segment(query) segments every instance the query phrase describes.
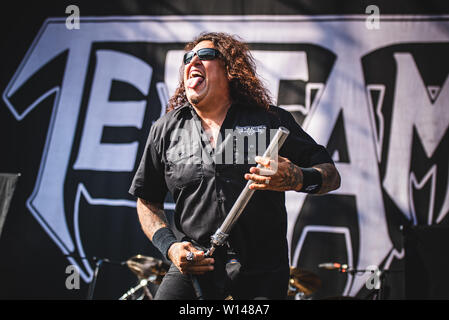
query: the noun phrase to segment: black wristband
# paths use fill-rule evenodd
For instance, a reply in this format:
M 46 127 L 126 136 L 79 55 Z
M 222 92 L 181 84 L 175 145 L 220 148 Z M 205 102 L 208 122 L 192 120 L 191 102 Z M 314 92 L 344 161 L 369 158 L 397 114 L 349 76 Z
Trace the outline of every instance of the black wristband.
M 172 230 L 168 227 L 164 227 L 159 229 L 154 233 L 152 240 L 153 245 L 168 259 L 169 259 L 168 255 L 168 251 L 170 247 L 173 243 L 178 242 Z
M 299 191 L 301 192 L 313 194 L 318 192 L 321 188 L 322 184 L 322 176 L 320 172 L 316 169 L 314 168 L 301 168 L 303 175 L 303 183 L 302 187 Z

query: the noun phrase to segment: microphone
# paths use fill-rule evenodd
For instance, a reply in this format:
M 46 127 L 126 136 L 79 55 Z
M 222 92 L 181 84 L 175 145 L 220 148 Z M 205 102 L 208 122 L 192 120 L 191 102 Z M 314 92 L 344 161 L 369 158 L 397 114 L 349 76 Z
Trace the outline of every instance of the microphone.
M 325 263 L 322 263 L 317 266 L 320 268 L 330 270 L 338 269 L 345 270 L 349 267 L 348 266 L 347 264 L 342 264 L 334 262 L 329 262 Z

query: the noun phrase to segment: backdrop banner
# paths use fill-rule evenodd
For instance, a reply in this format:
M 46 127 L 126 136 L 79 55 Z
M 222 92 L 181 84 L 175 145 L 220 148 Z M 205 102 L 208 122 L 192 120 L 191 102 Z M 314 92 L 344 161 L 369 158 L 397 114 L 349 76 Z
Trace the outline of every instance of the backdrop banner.
M 163 259 L 143 233 L 137 218 L 135 199 L 127 192 L 142 155 L 151 124 L 165 113 L 166 104 L 178 84 L 184 45 L 203 31 L 218 31 L 237 35 L 247 42 L 257 63 L 257 70 L 277 105 L 291 112 L 299 124 L 319 143 L 327 147 L 341 175 L 341 188 L 329 194 L 320 196 L 286 192 L 290 265 L 316 273 L 322 279 L 322 286 L 311 298 L 349 296 L 367 299 L 373 296 L 378 280 L 377 272 L 350 273 L 317 268 L 320 263 L 337 262 L 359 270 L 388 270 L 385 280 L 389 298 L 404 299 L 404 253 L 401 226 L 447 225 L 449 208 L 449 84 L 446 80 L 449 70 L 449 15 L 413 6 L 414 10 L 398 12 L 388 7 L 351 2 L 339 9 L 302 4 L 286 5 L 285 1 L 250 1 L 244 6 L 224 1 L 213 10 L 208 6 L 203 9 L 194 0 L 190 10 L 179 1 L 164 5 L 122 0 L 103 5 L 86 1 L 68 9 L 69 5 L 33 6 L 25 23 L 10 18 L 9 34 L 4 36 L 1 67 L 0 136 L 0 171 L 23 173 L 0 242 L 0 298 L 85 298 L 95 267 L 93 257 L 124 261 L 137 253 Z M 125 266 L 104 263 L 100 272 L 94 298 L 117 299 L 138 281 Z M 170 194 L 163 205 L 171 217 L 174 206 Z M 7 14 L 21 15 L 18 7 Z M 72 281 L 79 274 L 80 282 Z

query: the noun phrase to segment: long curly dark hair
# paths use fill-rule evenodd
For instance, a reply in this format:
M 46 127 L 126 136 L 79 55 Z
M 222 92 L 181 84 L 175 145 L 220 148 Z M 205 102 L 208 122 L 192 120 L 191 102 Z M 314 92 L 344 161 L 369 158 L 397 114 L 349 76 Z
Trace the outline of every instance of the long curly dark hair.
M 220 51 L 221 55 L 219 57 L 224 63 L 229 81 L 229 85 L 232 102 L 241 105 L 251 107 L 259 107 L 267 110 L 272 102 L 271 96 L 257 75 L 255 61 L 251 54 L 247 45 L 238 36 L 234 36 L 224 33 L 213 33 L 203 33 L 186 45 L 184 49 L 186 52 L 191 50 L 199 43 L 203 41 L 211 41 L 216 49 Z M 180 71 L 180 78 L 178 86 L 174 94 L 168 102 L 167 111 L 168 112 L 180 106 L 185 105 L 188 101 L 186 95 L 183 81 L 184 65 L 182 64 Z

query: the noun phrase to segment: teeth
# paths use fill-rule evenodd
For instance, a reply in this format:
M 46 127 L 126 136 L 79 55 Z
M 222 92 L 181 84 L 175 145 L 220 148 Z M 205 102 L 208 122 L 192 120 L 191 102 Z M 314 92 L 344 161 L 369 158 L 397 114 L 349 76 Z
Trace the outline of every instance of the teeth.
M 194 71 L 190 74 L 190 78 L 197 77 L 203 77 L 203 75 L 201 73 Z

